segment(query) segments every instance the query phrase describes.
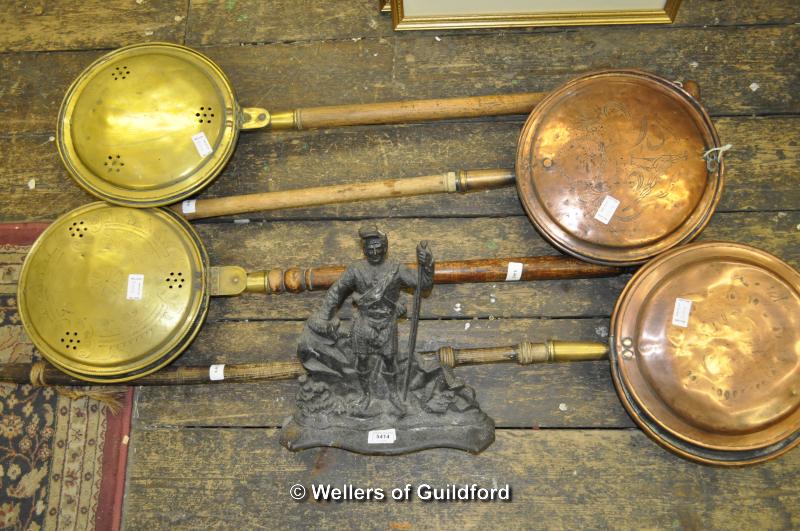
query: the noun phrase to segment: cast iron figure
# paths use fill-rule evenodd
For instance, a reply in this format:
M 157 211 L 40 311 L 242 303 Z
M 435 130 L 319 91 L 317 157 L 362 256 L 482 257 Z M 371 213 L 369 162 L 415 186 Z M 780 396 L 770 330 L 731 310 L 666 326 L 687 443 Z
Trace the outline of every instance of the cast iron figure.
M 478 452 L 494 440 L 494 423 L 479 408 L 472 389 L 464 384 L 434 358 L 423 358 L 413 354 L 418 308 L 416 304 L 408 352 L 399 352 L 397 319 L 407 312 L 400 301 L 400 291 L 414 289 L 417 295 L 431 289 L 433 282 L 434 262 L 432 254 L 423 243 L 417 247 L 417 272 L 387 256 L 388 242 L 386 235 L 371 225 L 359 230 L 366 259 L 353 262 L 326 294 L 321 308 L 308 319 L 298 347 L 298 354 L 308 374 L 301 377 L 297 400 L 298 414 L 283 425 L 282 441 L 289 449 L 296 450 L 317 446 L 336 446 L 364 453 L 392 454 L 439 446 L 452 447 Z M 354 308 L 351 328 L 345 329 L 336 315 L 348 297 L 352 297 Z

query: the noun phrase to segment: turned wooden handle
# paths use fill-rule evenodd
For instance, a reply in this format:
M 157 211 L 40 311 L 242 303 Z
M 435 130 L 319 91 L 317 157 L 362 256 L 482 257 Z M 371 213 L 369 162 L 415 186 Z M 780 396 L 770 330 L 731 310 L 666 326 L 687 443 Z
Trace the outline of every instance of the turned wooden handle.
M 438 284 L 543 280 L 552 279 L 568 279 L 614 276 L 627 272 L 627 269 L 588 263 L 574 258 L 562 256 L 538 256 L 437 262 L 433 281 Z M 248 274 L 246 291 L 275 294 L 287 292 L 294 293 L 327 289 L 338 279 L 345 270 L 345 266 L 329 266 L 314 268 L 302 268 L 272 269 Z M 416 268 L 416 263 L 408 263 L 407 267 Z
M 294 379 L 306 373 L 299 361 L 280 361 L 256 364 L 224 365 L 221 379 L 219 370 L 214 371 L 215 379 L 211 379 L 212 366 L 165 367 L 153 374 L 141 377 L 132 382 L 111 382 L 107 384 L 88 383 L 62 372 L 54 366 L 44 362 L 0 365 L 0 382 L 23 384 L 69 386 L 135 385 L 156 386 L 216 383 L 244 383 Z M 548 341 L 544 343 L 523 342 L 516 346 L 462 349 L 443 347 L 433 352 L 419 352 L 420 357 L 438 357 L 442 365 L 451 367 L 480 364 L 514 362 L 524 365 L 536 363 L 600 360 L 608 358 L 609 346 L 603 343 Z
M 360 183 L 251 194 L 211 199 L 185 201 L 170 208 L 190 219 L 197 219 L 251 212 L 316 206 L 364 200 L 443 193 L 461 192 L 510 186 L 515 183 L 514 171 L 509 169 L 448 172 L 442 174 L 365 183 Z
M 610 350 L 608 344 L 592 342 L 567 342 L 549 340 L 543 343 L 523 342 L 517 345 L 496 347 L 457 349 L 448 346 L 439 348 L 437 351 L 420 353 L 422 355 L 436 355 L 442 364 L 451 367 L 469 365 L 514 362 L 523 365 L 542 363 L 581 361 L 586 361 L 607 359 Z
M 111 382 L 107 384 L 88 383 L 62 372 L 54 366 L 44 362 L 0 365 L 0 382 L 23 384 L 68 386 L 137 385 L 149 386 L 188 385 L 214 383 L 244 383 L 294 379 L 306 373 L 299 361 L 280 361 L 255 364 L 224 365 L 221 379 L 219 370 L 214 371 L 216 378 L 211 380 L 211 366 L 166 367 L 153 374 L 141 377 L 131 382 Z M 523 342 L 516 346 L 469 349 L 458 349 L 443 347 L 434 352 L 419 352 L 421 356 L 438 357 L 442 364 L 450 367 L 491 363 L 516 362 L 523 365 L 550 362 L 599 360 L 607 358 L 609 350 L 608 344 L 585 342 L 566 342 L 548 341 L 544 343 Z
M 393 124 L 422 121 L 520 114 L 529 114 L 547 93 L 519 93 L 512 94 L 457 98 L 419 100 L 366 104 L 325 106 L 299 109 L 292 111 L 274 113 L 270 121 L 270 126 L 274 129 L 302 129 L 362 125 Z

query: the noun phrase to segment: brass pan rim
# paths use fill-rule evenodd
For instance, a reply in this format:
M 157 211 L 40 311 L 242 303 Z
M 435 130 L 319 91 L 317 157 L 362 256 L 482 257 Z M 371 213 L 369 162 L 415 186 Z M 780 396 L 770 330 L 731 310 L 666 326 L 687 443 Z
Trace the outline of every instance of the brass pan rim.
M 193 195 L 200 191 L 218 176 L 234 152 L 241 125 L 241 110 L 232 83 L 221 68 L 208 57 L 192 48 L 169 42 L 149 42 L 125 46 L 103 55 L 87 66 L 71 84 L 64 96 L 59 111 L 56 132 L 56 143 L 60 157 L 70 175 L 80 187 L 97 198 L 113 204 L 140 208 L 164 206 L 177 202 Z M 231 115 L 226 118 L 225 128 L 213 152 L 191 179 L 182 178 L 176 182 L 154 190 L 132 190 L 110 182 L 97 175 L 82 162 L 71 134 L 73 111 L 86 86 L 91 84 L 97 73 L 107 64 L 125 56 L 160 52 L 178 56 L 189 60 L 212 79 L 222 95 Z
M 211 263 L 207 251 L 195 229 L 182 217 L 168 209 L 129 209 L 104 202 L 94 202 L 75 209 L 58 218 L 39 236 L 32 246 L 21 269 L 18 285 L 18 298 L 19 314 L 25 330 L 34 345 L 45 358 L 64 372 L 87 381 L 99 383 L 125 382 L 153 373 L 171 362 L 187 348 L 199 332 L 207 314 L 210 298 L 207 275 Z M 57 351 L 39 329 L 37 320 L 33 315 L 36 305 L 28 300 L 33 297 L 31 290 L 31 267 L 50 239 L 55 240 L 58 236 L 57 231 L 64 230 L 68 223 L 88 213 L 103 209 L 117 209 L 134 213 L 138 216 L 153 217 L 175 230 L 174 235 L 193 251 L 192 259 L 201 272 L 197 287 L 198 293 L 191 297 L 187 315 L 164 341 L 164 345 L 156 353 L 145 352 L 127 364 L 121 365 L 92 364 L 88 361 L 81 363 Z
M 642 310 L 642 301 L 653 292 L 652 280 L 646 277 L 664 278 L 665 268 L 671 262 L 681 264 L 681 260 L 695 259 L 695 263 L 711 263 L 711 256 L 715 261 L 727 260 L 758 268 L 777 277 L 790 286 L 795 293 L 800 292 L 800 273 L 775 255 L 748 245 L 729 242 L 707 241 L 677 248 L 663 254 L 640 269 L 628 283 L 619 297 L 612 315 L 610 345 L 611 372 L 615 387 L 625 409 L 641 428 L 661 445 L 684 457 L 704 463 L 731 466 L 737 466 L 765 461 L 778 456 L 800 444 L 800 428 L 797 407 L 776 420 L 745 433 L 720 433 L 691 424 L 676 411 L 657 402 L 658 390 L 638 375 L 638 345 L 628 346 L 634 353 L 633 357 L 623 355 L 627 347 L 622 343 L 624 330 L 633 328 L 630 317 Z
M 720 160 L 713 172 L 708 172 L 708 184 L 696 208 L 677 230 L 663 235 L 653 242 L 640 245 L 616 248 L 577 238 L 565 231 L 547 210 L 537 188 L 533 183 L 533 169 L 530 161 L 534 147 L 539 122 L 544 119 L 549 111 L 556 107 L 578 87 L 593 83 L 602 83 L 610 78 L 630 80 L 647 86 L 660 88 L 681 102 L 710 141 L 711 147 L 716 148 L 722 145 L 717 132 L 705 108 L 680 85 L 652 73 L 634 69 L 612 69 L 593 72 L 573 79 L 551 92 L 536 106 L 527 119 L 519 135 L 517 146 L 517 189 L 523 207 L 537 230 L 548 242 L 561 251 L 588 262 L 613 266 L 630 266 L 642 264 L 665 251 L 692 241 L 708 224 L 721 198 L 724 181 L 724 163 Z

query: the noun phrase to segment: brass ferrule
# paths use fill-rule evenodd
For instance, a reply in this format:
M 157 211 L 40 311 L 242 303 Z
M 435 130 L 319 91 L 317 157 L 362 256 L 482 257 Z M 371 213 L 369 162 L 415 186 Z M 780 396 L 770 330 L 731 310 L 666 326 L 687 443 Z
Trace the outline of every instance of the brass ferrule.
M 274 130 L 301 129 L 299 114 L 295 111 L 286 111 L 278 113 L 272 114 L 270 122 L 270 128 Z
M 517 360 L 519 364 L 525 365 L 535 363 L 542 363 L 576 361 L 586 361 L 607 359 L 609 352 L 609 346 L 603 343 L 589 342 L 566 342 L 549 340 L 543 343 L 522 342 L 517 348 Z
M 246 281 L 246 287 L 244 291 L 254 293 L 261 293 L 268 292 L 266 281 L 266 271 L 258 271 L 260 272 L 248 273 Z

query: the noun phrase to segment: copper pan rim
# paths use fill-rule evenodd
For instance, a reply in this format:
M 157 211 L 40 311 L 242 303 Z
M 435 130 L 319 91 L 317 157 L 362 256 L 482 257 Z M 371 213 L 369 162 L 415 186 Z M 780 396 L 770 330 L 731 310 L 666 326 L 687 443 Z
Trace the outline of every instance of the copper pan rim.
M 603 136 L 601 113 L 605 119 L 618 106 L 622 112 L 631 110 L 629 134 L 637 136 L 647 135 L 635 129 L 656 122 L 647 113 L 648 98 L 661 97 L 669 108 L 659 117 L 671 116 L 680 111 L 686 130 L 694 131 L 690 138 L 677 134 L 682 149 L 687 143 L 697 148 L 689 153 L 684 149 L 679 153 L 685 157 L 692 157 L 697 167 L 704 151 L 721 146 L 719 136 L 708 114 L 701 104 L 678 84 L 651 73 L 632 69 L 617 69 L 593 72 L 571 80 L 548 94 L 529 116 L 519 135 L 517 153 L 517 188 L 522 205 L 538 232 L 556 248 L 579 259 L 604 265 L 619 266 L 639 265 L 665 251 L 693 240 L 708 224 L 720 200 L 724 183 L 724 165 L 721 160 L 702 174 L 703 186 L 699 171 L 693 172 L 696 191 L 694 201 L 677 209 L 677 200 L 670 206 L 686 214 L 667 229 L 658 227 L 637 240 L 609 225 L 604 227 L 589 219 L 594 213 L 587 205 L 577 206 L 587 191 L 597 194 L 612 181 L 624 181 L 624 171 L 632 171 L 642 181 L 641 169 L 632 165 L 632 161 L 646 159 L 640 144 L 621 153 L 630 159 L 622 162 L 610 156 L 602 172 L 597 168 L 568 172 L 558 177 L 559 168 L 573 168 L 564 160 L 574 158 L 577 148 L 556 142 L 560 129 L 582 149 L 581 142 L 592 146 L 599 153 L 589 153 L 588 157 L 604 158 L 603 141 L 609 141 L 621 132 L 612 129 Z M 615 85 L 628 85 L 644 92 L 638 107 L 626 108 L 625 94 L 614 94 Z M 574 204 L 560 210 L 553 203 L 565 198 L 572 200 Z M 592 120 L 601 133 L 583 131 Z M 667 157 L 669 149 L 665 148 L 650 158 Z M 586 186 L 563 196 L 561 189 Z M 675 175 L 686 172 L 681 168 L 675 170 L 672 177 L 682 183 Z M 579 211 L 582 222 L 568 217 Z M 650 194 L 646 181 L 640 194 Z M 657 182 L 664 175 L 650 175 L 651 180 Z M 604 236 L 600 241 L 585 229 Z M 569 227 L 569 223 L 578 223 L 579 227 Z M 641 124 L 633 124 L 640 116 Z M 654 167 L 650 174 L 659 174 Z M 541 187 L 548 182 L 549 189 Z M 651 195 L 656 197 L 657 187 Z
M 621 401 L 632 418 L 653 439 L 679 455 L 703 463 L 736 466 L 769 460 L 800 444 L 799 366 L 797 321 L 800 315 L 800 273 L 770 253 L 742 244 L 712 241 L 692 244 L 667 252 L 640 269 L 630 280 L 617 300 L 611 322 L 610 353 L 612 378 Z M 675 293 L 692 299 L 685 322 L 675 322 L 678 303 Z

